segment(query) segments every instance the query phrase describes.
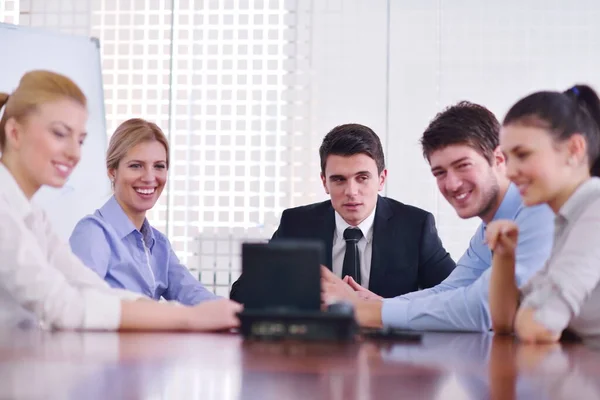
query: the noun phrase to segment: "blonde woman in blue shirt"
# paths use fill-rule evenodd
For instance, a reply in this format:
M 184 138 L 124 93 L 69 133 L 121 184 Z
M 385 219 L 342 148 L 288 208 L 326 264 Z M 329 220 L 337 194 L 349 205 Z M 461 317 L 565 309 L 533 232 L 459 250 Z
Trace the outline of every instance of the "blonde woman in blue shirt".
M 200 331 L 230 328 L 239 324 L 235 314 L 242 309 L 240 305 L 228 300 L 218 300 L 191 307 L 156 302 L 134 293 L 112 288 L 89 269 L 72 253 L 68 245 L 57 235 L 43 210 L 30 201 L 43 184 L 60 189 L 80 160 L 82 145 L 86 137 L 87 105 L 85 96 L 78 86 L 65 76 L 47 71 L 32 71 L 23 76 L 14 92 L 10 94 L 0 93 L 0 153 L 0 325 L 5 328 L 20 326 L 42 326 L 53 329 L 99 330 L 187 330 Z
M 600 177 L 600 100 L 594 90 L 585 85 L 577 85 L 564 92 L 537 92 L 518 101 L 506 114 L 500 139 L 501 147 L 507 158 L 507 175 L 518 187 L 525 205 L 548 204 L 555 214 L 555 233 L 551 254 L 545 265 L 520 289 L 515 282 L 515 250 L 520 230 L 512 221 L 498 220 L 489 225 L 486 234 L 489 246 L 494 253 L 490 289 L 490 306 L 493 330 L 498 334 L 515 332 L 520 339 L 527 342 L 553 342 L 558 340 L 565 328 L 584 339 L 600 337 Z
M 117 128 L 110 141 L 107 153 L 107 170 L 114 189 L 114 195 L 92 215 L 84 217 L 76 226 L 69 241 L 73 252 L 112 287 L 124 289 L 143 294 L 156 300 L 163 298 L 189 305 L 194 305 L 206 300 L 214 300 L 218 298 L 201 284 L 177 258 L 166 236 L 151 226 L 146 218 L 146 212 L 154 206 L 161 194 L 167 181 L 167 173 L 170 163 L 168 142 L 162 130 L 154 123 L 135 118 L 125 121 Z

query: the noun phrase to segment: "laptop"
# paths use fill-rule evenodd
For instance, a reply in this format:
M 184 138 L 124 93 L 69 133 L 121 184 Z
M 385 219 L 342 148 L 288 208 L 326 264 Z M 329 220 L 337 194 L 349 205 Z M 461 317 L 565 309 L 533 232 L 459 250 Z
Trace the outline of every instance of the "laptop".
M 321 262 L 324 258 L 324 244 L 318 241 L 306 240 L 279 239 L 268 243 L 242 243 L 242 271 L 246 285 L 243 302 L 245 311 L 279 311 L 288 312 L 319 311 L 321 302 L 320 267 Z

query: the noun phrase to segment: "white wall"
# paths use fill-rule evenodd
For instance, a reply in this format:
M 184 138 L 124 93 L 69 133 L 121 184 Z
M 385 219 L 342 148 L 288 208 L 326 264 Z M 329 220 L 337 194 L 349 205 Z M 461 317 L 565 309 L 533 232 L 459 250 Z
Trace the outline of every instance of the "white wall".
M 387 49 L 386 34 L 387 0 L 362 0 L 344 1 L 320 0 L 312 3 L 311 15 L 310 58 L 309 80 L 310 84 L 310 145 L 305 144 L 303 148 L 310 149 L 311 177 L 310 185 L 306 188 L 317 193 L 315 201 L 327 198 L 318 177 L 320 171 L 318 149 L 325 134 L 337 125 L 354 122 L 369 126 L 379 134 L 384 145 L 386 138 L 386 92 L 387 88 L 386 67 Z
M 313 91 L 314 129 L 322 136 L 330 125 L 353 121 L 370 125 L 381 136 L 385 146 L 389 176 L 386 194 L 401 201 L 421 207 L 434 213 L 443 242 L 456 259 L 462 254 L 479 220 L 460 220 L 438 192 L 427 163 L 423 160 L 418 141 L 424 129 L 437 112 L 460 100 L 469 100 L 487 106 L 501 119 L 509 107 L 519 98 L 535 90 L 546 89 L 564 90 L 576 82 L 586 82 L 600 89 L 600 26 L 597 19 L 600 11 L 600 3 L 593 0 L 570 2 L 565 0 L 523 2 L 516 0 L 494 3 L 471 0 L 452 1 L 422 0 L 417 2 L 340 0 L 318 2 L 313 17 Z M 385 68 L 389 56 L 389 79 L 386 79 Z M 389 89 L 389 104 L 385 100 L 385 91 Z M 389 117 L 386 121 L 385 106 L 389 106 Z M 389 41 L 385 31 L 389 28 Z

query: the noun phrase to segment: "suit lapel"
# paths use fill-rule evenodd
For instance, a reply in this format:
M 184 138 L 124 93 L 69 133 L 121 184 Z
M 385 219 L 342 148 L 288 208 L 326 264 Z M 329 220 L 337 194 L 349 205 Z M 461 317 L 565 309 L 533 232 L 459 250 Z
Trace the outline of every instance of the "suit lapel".
M 323 216 L 323 228 L 320 233 L 321 239 L 325 245 L 325 255 L 326 267 L 332 270 L 332 256 L 333 238 L 335 226 L 335 217 L 334 210 L 331 205 Z
M 389 236 L 392 231 L 389 227 L 389 221 L 393 215 L 393 211 L 384 197 L 378 196 L 377 206 L 375 216 L 373 229 L 372 252 L 371 265 L 369 279 L 369 287 L 368 289 L 376 293 L 381 292 L 381 288 L 385 287 L 385 270 L 390 259 L 386 251 L 392 247 L 388 244 L 393 238 Z

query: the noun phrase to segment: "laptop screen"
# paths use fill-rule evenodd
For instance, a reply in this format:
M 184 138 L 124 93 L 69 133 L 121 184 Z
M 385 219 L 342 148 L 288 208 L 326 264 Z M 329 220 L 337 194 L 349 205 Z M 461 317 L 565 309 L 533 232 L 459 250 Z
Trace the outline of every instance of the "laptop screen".
M 324 257 L 324 245 L 317 241 L 280 239 L 267 243 L 243 243 L 242 248 L 242 269 L 245 285 L 243 302 L 245 309 L 256 309 L 265 310 L 272 309 L 304 311 L 320 309 L 320 262 Z

